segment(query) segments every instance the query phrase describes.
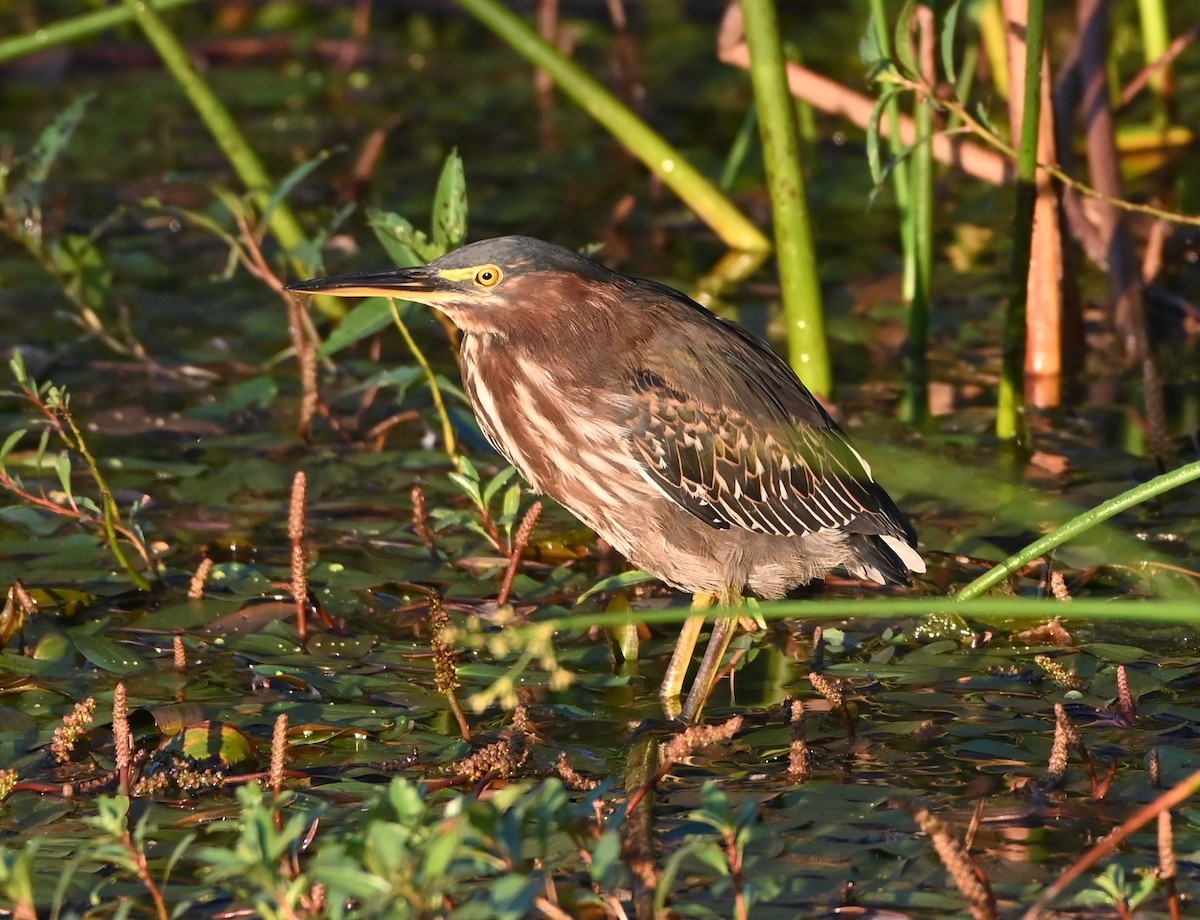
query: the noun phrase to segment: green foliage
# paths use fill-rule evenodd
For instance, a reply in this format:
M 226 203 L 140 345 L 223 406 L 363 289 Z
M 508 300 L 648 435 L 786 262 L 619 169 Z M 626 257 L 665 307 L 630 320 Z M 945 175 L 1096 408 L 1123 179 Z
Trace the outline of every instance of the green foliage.
M 456 470 L 447 476 L 472 502 L 473 510 L 435 509 L 430 513 L 439 529 L 454 526 L 463 526 L 490 541 L 501 551 L 510 553 L 512 546 L 512 532 L 519 516 L 522 493 L 520 481 L 513 481 L 517 472 L 514 466 L 505 466 L 484 485 L 475 464 L 463 455 L 456 459 Z M 499 513 L 495 514 L 491 505 L 503 489 Z M 504 546 L 499 541 L 499 531 L 504 533 Z
M 126 555 L 121 541 L 129 542 L 141 558 L 145 568 L 153 574 L 153 562 L 137 517 L 145 499 L 133 502 L 124 518 L 116 499 L 70 408 L 67 390 L 48 381 L 39 383 L 27 371 L 21 351 L 15 349 L 8 365 L 18 389 L 3 395 L 22 399 L 39 412 L 45 425 L 30 465 L 39 478 L 52 469 L 64 497 L 61 501 L 47 493 L 44 483 L 39 481 L 35 489 L 28 486 L 12 469 L 14 450 L 28 430 L 19 429 L 8 436 L 0 448 L 0 487 L 16 496 L 27 507 L 72 520 L 95 533 L 104 542 L 134 586 L 145 590 L 151 583 Z M 76 496 L 72 479 L 73 461 L 81 462 L 86 469 L 100 498 L 99 502 L 88 496 Z M 65 448 L 54 459 L 47 458 L 46 451 L 51 435 L 55 435 Z

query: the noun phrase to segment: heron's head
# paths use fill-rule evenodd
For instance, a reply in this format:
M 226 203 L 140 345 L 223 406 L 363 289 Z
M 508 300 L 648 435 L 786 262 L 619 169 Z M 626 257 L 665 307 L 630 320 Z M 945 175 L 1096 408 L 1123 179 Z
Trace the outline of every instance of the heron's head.
M 620 277 L 598 264 L 563 247 L 528 237 L 510 236 L 471 243 L 424 266 L 319 278 L 290 285 L 288 291 L 339 296 L 383 296 L 425 304 L 442 311 L 463 331 L 506 335 L 537 324 L 582 318 L 591 311 L 609 309 L 618 297 L 615 280 Z

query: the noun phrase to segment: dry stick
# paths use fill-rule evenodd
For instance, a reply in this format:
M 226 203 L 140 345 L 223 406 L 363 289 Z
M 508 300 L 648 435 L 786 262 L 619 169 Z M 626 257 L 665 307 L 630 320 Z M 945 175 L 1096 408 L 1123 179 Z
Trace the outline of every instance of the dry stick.
M 985 811 L 986 802 L 986 798 L 982 798 L 977 801 L 963 841 L 964 847 L 969 851 L 973 846 L 977 834 L 982 824 Z
M 815 107 L 864 128 L 870 123 L 876 102 L 873 98 L 849 89 L 836 82 L 792 62 L 786 62 L 788 84 L 792 95 L 809 103 Z M 932 138 L 933 154 L 938 161 L 960 167 L 968 174 L 994 185 L 1001 185 L 1011 181 L 1014 171 L 1011 163 L 1003 156 L 979 144 L 940 132 Z M 743 36 L 724 37 L 718 48 L 718 57 L 722 62 L 744 70 L 749 68 L 750 54 Z M 912 145 L 917 139 L 915 124 L 910 116 L 902 116 L 900 128 L 902 145 Z M 887 119 L 880 119 L 879 128 L 882 137 L 891 136 Z
M 306 645 L 308 637 L 308 598 L 307 561 L 303 538 L 305 529 L 306 501 L 306 474 L 299 470 L 294 476 L 289 509 L 288 534 L 291 545 L 291 589 L 296 606 L 299 639 L 302 647 Z
M 1168 66 L 1193 42 L 1200 36 L 1200 23 L 1178 36 L 1170 45 L 1160 58 L 1148 65 L 1130 81 L 1122 92 L 1119 102 L 1119 107 L 1124 108 L 1133 100 L 1154 76 Z
M 206 555 L 198 565 L 190 581 L 187 596 L 189 600 L 199 600 L 203 598 L 205 586 L 215 564 L 214 560 Z
M 507 604 L 511 590 L 523 553 L 531 538 L 542 510 L 542 503 L 538 500 L 528 510 L 522 520 L 515 535 L 509 561 L 497 599 L 497 605 Z
M 1097 843 L 1051 885 L 1043 893 L 1022 917 L 1022 920 L 1037 920 L 1043 911 L 1070 885 L 1101 859 L 1111 854 L 1127 839 L 1163 812 L 1177 807 L 1200 790 L 1200 771 L 1196 771 L 1151 802 L 1139 809 L 1134 815 Z

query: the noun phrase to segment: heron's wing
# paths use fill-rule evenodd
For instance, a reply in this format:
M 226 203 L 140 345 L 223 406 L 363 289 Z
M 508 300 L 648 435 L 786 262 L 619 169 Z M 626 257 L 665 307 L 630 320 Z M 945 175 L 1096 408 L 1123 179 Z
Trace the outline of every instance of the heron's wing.
M 630 371 L 627 391 L 632 397 L 628 431 L 631 450 L 641 462 L 647 478 L 682 507 L 715 529 L 740 528 L 757 533 L 791 536 L 827 529 L 892 537 L 915 547 L 915 533 L 884 490 L 873 481 L 868 465 L 783 360 L 746 331 L 705 314 L 710 320 L 691 327 L 686 342 L 653 339 L 638 351 L 639 365 Z

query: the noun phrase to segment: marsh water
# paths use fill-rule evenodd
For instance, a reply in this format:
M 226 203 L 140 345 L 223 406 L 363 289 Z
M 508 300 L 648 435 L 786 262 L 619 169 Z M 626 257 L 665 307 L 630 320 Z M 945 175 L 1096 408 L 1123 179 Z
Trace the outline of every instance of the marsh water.
M 0 652 L 0 766 L 46 789 L 18 789 L 0 807 L 4 890 L 15 905 L 16 854 L 26 853 L 40 912 L 60 901 L 64 916 L 154 915 L 144 884 L 105 851 L 92 794 L 55 795 L 49 787 L 106 777 L 116 761 L 110 718 L 115 685 L 124 684 L 146 776 L 182 748 L 204 768 L 232 776 L 266 770 L 275 719 L 287 715 L 292 814 L 322 817 L 297 865 L 357 834 L 364 809 L 397 776 L 438 787 L 474 752 L 511 737 L 514 704 L 523 706 L 528 757 L 510 777 L 463 782 L 464 793 L 498 809 L 446 871 L 458 887 L 396 916 L 547 916 L 535 899 L 552 888 L 568 916 L 617 916 L 604 891 L 630 905 L 629 850 L 602 879 L 576 813 L 542 811 L 515 795 L 552 774 L 559 754 L 601 790 L 568 794 L 618 808 L 671 732 L 655 696 L 676 627 L 644 628 L 634 661 L 611 633 L 578 622 L 554 635 L 554 660 L 502 646 L 506 628 L 608 610 L 683 611 L 689 599 L 649 580 L 580 596 L 627 566 L 566 512 L 547 501 L 504 605 L 497 605 L 512 530 L 536 498 L 506 479 L 488 495 L 502 545 L 493 546 L 460 468 L 457 483 L 425 377 L 394 329 L 368 337 L 319 364 L 327 412 L 299 437 L 301 391 L 282 299 L 229 259 L 229 245 L 183 216 L 193 211 L 229 225 L 218 188 L 240 188 L 228 163 L 138 30 L 128 27 L 2 65 L 0 161 L 14 166 L 71 101 L 94 94 L 42 186 L 41 233 L 57 277 L 11 235 L 0 240 L 0 344 L 38 379 L 65 387 L 89 448 L 162 568 L 150 590 L 136 590 L 92 529 L 7 496 L 0 503 L 0 587 L 22 583 L 38 604 Z M 734 738 L 697 749 L 657 785 L 649 834 L 672 908 L 683 916 L 729 916 L 748 897 L 754 917 L 966 915 L 967 910 L 912 810 L 929 809 L 961 837 L 979 806 L 971 848 L 1005 914 L 1024 908 L 1085 848 L 1200 765 L 1200 653 L 1194 624 L 1067 619 L 1057 626 L 1003 618 L 786 618 L 734 641 L 739 668 L 715 690 L 707 719 L 745 718 Z M 361 42 L 341 4 L 200 5 L 170 15 L 273 177 L 329 152 L 289 195 L 309 234 L 323 233 L 327 272 L 389 266 L 363 215 L 368 203 L 425 226 L 440 172 L 452 149 L 465 163 L 471 239 L 516 232 L 585 248 L 619 270 L 692 290 L 725 252 L 718 240 L 607 133 L 560 94 L 541 110 L 528 66 L 452 4 L 379 5 Z M 906 332 L 897 212 L 889 188 L 873 200 L 860 129 L 807 111 L 806 165 L 837 385 L 831 407 L 918 531 L 930 570 L 913 588 L 879 591 L 838 575 L 800 595 L 814 601 L 892 594 L 928 598 L 932 615 L 958 587 L 1060 522 L 1160 472 L 1141 414 L 1141 378 L 1092 351 L 1065 386 L 1065 405 L 1033 414 L 1031 443 L 1015 451 L 992 436 L 1010 243 L 1011 189 L 989 188 L 947 169 L 938 175 L 928 421 L 916 427 L 897 420 Z M 631 4 L 628 32 L 617 40 L 602 4 L 563 9 L 576 60 L 614 87 L 708 176 L 728 175 L 730 196 L 762 227 L 770 215 L 758 149 L 728 165 L 753 97 L 747 76 L 714 60 L 719 3 Z M 1200 495 L 1193 486 L 1134 509 L 1008 580 L 1010 594 L 1048 596 L 1052 570 L 1073 598 L 1200 600 Z M 167 899 L 214 917 L 260 906 L 272 884 L 230 880 L 199 847 L 234 847 L 245 806 L 230 789 L 160 788 L 134 797 L 131 814 L 147 821 L 154 874 L 186 836 Z M 863 89 L 857 50 L 867 4 L 824 4 L 809 18 L 784 5 L 786 27 L 806 65 Z M 1144 888 L 1159 859 L 1152 829 L 1103 862 L 1057 904 L 1072 915 L 1114 916 Z M 483 439 L 461 395 L 448 331 L 431 314 L 410 309 L 405 320 L 438 374 L 460 442 L 484 491 L 505 466 Z M 1162 356 L 1170 466 L 1198 459 L 1200 377 L 1185 329 L 1168 323 Z M 314 632 L 301 644 L 290 593 L 289 489 L 300 469 L 308 480 L 306 534 Z M 463 633 L 456 671 L 473 738 L 465 740 L 436 679 L 429 624 L 431 590 Z M 771 262 L 715 306 L 766 336 L 779 336 L 777 277 Z M 1184 803 L 1175 816 L 1180 892 L 1196 897 L 1197 811 Z M 64 715 L 91 696 L 98 713 L 66 764 L 46 752 Z M 1194 244 L 1178 233 L 1162 277 L 1185 301 L 1199 291 Z M 52 458 L 38 467 L 33 434 L 6 461 L 29 485 L 64 499 Z M 1183 147 L 1129 178 L 1133 195 L 1172 185 L 1196 154 Z M 1046 780 L 1059 703 L 1080 735 L 1062 779 Z M 1177 122 L 1197 124 L 1195 54 L 1179 59 Z M 714 813 L 745 830 L 741 870 L 720 864 Z M 798 779 L 785 701 L 802 698 L 810 772 Z M 1099 329 L 1108 292 L 1099 268 L 1079 272 L 1088 323 Z M 0 402 L 0 437 L 34 425 L 35 409 L 15 392 Z M 77 303 L 91 291 L 103 305 L 99 320 L 122 354 L 79 326 Z M 845 712 L 813 689 L 813 670 L 845 682 Z M 76 454 L 71 490 L 100 500 Z M 1143 901 L 1140 916 L 1168 915 L 1162 885 Z M 214 564 L 199 598 L 188 587 L 203 558 Z M 1137 712 L 1117 707 L 1119 665 Z M 14 34 L 32 11 L 0 8 Z M 426 522 L 414 526 L 414 486 L 422 493 Z M 504 814 L 526 846 L 505 843 Z M 1122 6 L 1116 35 L 1133 29 Z

